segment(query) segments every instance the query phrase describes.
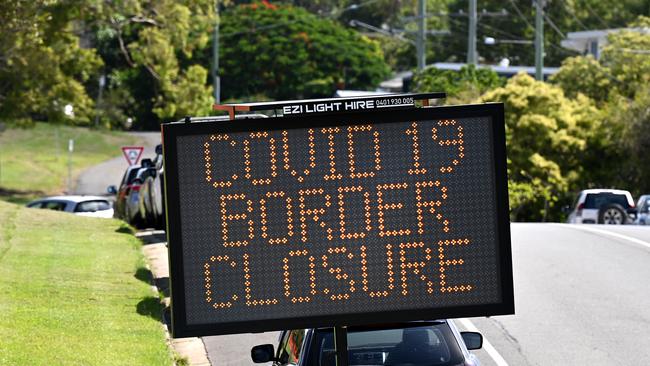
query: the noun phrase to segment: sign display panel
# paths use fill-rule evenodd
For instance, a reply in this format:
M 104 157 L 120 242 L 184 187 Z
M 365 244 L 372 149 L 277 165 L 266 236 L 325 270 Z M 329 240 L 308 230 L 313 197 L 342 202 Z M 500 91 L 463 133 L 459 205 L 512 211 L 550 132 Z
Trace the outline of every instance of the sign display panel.
M 249 332 L 307 327 L 377 323 L 450 317 L 496 315 L 514 313 L 508 209 L 503 107 L 500 103 L 479 105 L 245 120 L 210 123 L 177 123 L 163 125 L 173 326 L 174 337 Z

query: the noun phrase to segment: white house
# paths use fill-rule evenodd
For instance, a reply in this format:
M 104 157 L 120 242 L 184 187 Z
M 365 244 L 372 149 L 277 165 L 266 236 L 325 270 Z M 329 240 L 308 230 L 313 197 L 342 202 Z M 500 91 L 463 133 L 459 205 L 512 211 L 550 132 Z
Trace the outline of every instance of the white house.
M 561 41 L 561 45 L 566 48 L 577 51 L 584 55 L 591 54 L 595 59 L 599 59 L 602 50 L 605 45 L 607 45 L 607 36 L 611 33 L 619 32 L 622 29 L 606 29 L 604 30 L 595 30 L 574 32 L 570 32 L 567 34 L 567 38 Z

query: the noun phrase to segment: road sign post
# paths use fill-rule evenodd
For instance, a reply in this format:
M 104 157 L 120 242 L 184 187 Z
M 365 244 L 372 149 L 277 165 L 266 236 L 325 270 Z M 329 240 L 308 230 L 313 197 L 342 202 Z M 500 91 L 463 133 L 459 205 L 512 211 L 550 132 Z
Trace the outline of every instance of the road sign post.
M 127 147 L 122 147 L 122 151 L 125 158 L 126 159 L 129 166 L 136 165 L 140 159 L 144 149 L 144 147 L 138 146 L 125 146 Z
M 74 151 L 74 141 L 73 139 L 69 139 L 68 144 L 68 194 L 72 194 L 73 187 L 72 176 L 72 155 Z
M 506 169 L 503 104 L 432 107 L 415 107 L 418 95 L 387 96 L 226 106 L 229 112 L 278 109 L 284 117 L 198 123 L 163 124 L 167 219 L 169 244 L 173 336 L 180 337 L 319 327 L 338 327 L 337 348 L 342 350 L 344 326 L 514 313 Z

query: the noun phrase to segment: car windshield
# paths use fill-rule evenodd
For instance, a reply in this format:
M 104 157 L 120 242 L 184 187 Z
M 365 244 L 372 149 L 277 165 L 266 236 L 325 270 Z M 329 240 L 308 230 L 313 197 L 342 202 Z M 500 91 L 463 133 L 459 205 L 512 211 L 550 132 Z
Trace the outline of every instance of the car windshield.
M 350 328 L 348 332 L 348 350 L 350 366 L 372 365 L 379 366 L 438 366 L 463 364 L 464 357 L 450 329 L 445 322 L 403 328 L 361 329 Z M 320 329 L 315 332 L 312 343 L 314 347 L 310 353 L 311 360 L 306 364 L 322 366 L 336 366 L 333 336 L 332 329 Z
M 644 195 L 639 198 L 637 205 L 638 210 L 641 212 L 646 212 L 650 206 L 650 196 Z
M 132 168 L 134 169 L 130 169 L 127 173 L 128 175 L 126 178 L 126 183 L 127 185 L 132 184 L 133 181 L 136 177 L 139 170 L 139 168 Z
M 66 206 L 66 202 L 56 201 L 45 201 L 44 203 L 43 201 L 41 208 L 46 209 L 48 209 L 58 211 L 65 211 Z
M 88 201 L 79 203 L 75 208 L 75 212 L 94 212 L 98 211 L 107 210 L 111 208 L 109 202 L 101 200 L 97 200 L 95 201 Z
M 591 209 L 598 209 L 602 206 L 608 204 L 617 204 L 625 208 L 629 208 L 629 204 L 627 198 L 624 194 L 620 194 L 608 193 L 592 193 L 588 194 L 585 200 L 585 204 L 584 208 Z

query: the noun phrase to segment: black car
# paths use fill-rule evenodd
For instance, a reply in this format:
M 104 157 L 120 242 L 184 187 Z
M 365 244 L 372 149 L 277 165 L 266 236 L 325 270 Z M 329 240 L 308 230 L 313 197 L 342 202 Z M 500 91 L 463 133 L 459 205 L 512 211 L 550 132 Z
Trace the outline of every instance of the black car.
M 475 366 L 480 364 L 478 358 L 467 350 L 480 349 L 482 345 L 482 336 L 475 332 L 459 332 L 452 321 L 444 320 L 402 323 L 391 325 L 349 327 L 347 335 L 349 366 L 367 365 L 382 366 Z M 285 365 L 310 366 L 336 366 L 336 354 L 332 327 L 283 331 L 276 351 L 270 344 L 256 346 L 250 351 L 253 362 L 260 363 L 272 361 L 275 366 Z

